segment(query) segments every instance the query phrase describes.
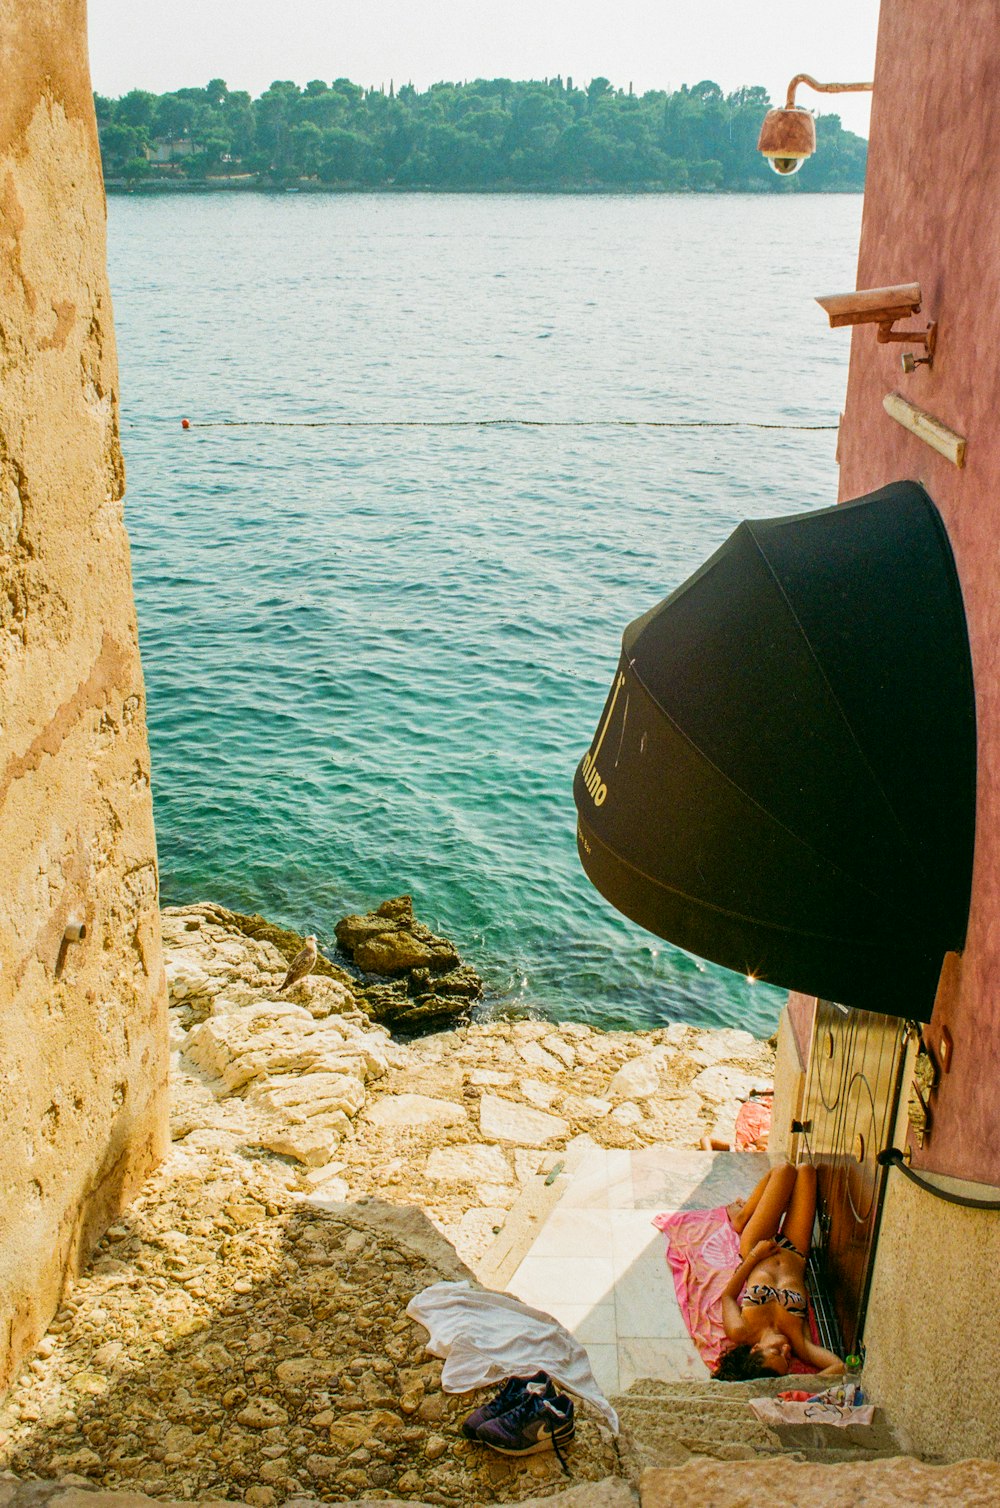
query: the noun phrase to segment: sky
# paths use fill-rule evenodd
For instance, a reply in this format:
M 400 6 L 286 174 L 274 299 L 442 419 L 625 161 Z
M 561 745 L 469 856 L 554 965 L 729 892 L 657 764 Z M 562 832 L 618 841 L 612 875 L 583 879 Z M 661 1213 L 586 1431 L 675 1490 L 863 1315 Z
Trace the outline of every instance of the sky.
M 879 0 L 283 0 L 88 0 L 93 88 L 115 97 L 136 86 L 160 93 L 222 77 L 230 87 L 258 94 L 273 81 L 348 78 L 363 86 L 413 82 L 420 90 L 437 81 L 507 76 L 516 79 L 571 75 L 577 85 L 603 74 L 617 87 L 673 89 L 711 78 L 727 92 L 745 84 L 763 84 L 778 103 L 794 73 L 807 72 L 822 81 L 863 81 L 872 79 Z M 867 136 L 869 95 L 825 98 L 801 87 L 796 102 L 840 115 L 846 127 Z

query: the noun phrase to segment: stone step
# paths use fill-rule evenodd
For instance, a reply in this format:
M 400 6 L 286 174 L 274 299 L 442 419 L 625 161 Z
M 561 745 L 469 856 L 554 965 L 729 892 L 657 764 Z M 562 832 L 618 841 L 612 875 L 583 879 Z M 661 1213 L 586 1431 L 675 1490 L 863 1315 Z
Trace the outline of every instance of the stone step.
M 740 1384 L 661 1382 L 644 1378 L 614 1401 L 623 1425 L 623 1458 L 633 1476 L 655 1467 L 676 1467 L 696 1457 L 728 1462 L 782 1456 L 805 1462 L 860 1462 L 873 1461 L 906 1453 L 882 1410 L 876 1409 L 872 1426 L 840 1428 L 814 1423 L 767 1427 L 754 1416 L 748 1400 L 787 1388 L 788 1378 Z
M 780 1448 L 780 1443 L 770 1430 L 746 1410 L 729 1416 L 721 1416 L 713 1411 L 691 1410 L 675 1416 L 648 1409 L 623 1408 L 619 1413 L 620 1420 L 633 1431 L 654 1432 L 672 1435 L 682 1440 L 701 1439 L 719 1443 L 742 1443 L 763 1448 Z
M 736 1465 L 700 1459 L 667 1468 L 646 1471 L 640 1481 L 641 1508 L 691 1508 L 705 1504 L 715 1508 L 746 1508 L 747 1504 L 795 1504 L 799 1508 L 836 1508 L 840 1505 L 867 1503 L 883 1508 L 913 1508 L 914 1503 L 934 1506 L 997 1503 L 1000 1499 L 1000 1463 L 983 1460 L 968 1460 L 942 1465 L 928 1465 L 899 1454 L 894 1459 L 868 1463 L 809 1463 L 790 1457 Z

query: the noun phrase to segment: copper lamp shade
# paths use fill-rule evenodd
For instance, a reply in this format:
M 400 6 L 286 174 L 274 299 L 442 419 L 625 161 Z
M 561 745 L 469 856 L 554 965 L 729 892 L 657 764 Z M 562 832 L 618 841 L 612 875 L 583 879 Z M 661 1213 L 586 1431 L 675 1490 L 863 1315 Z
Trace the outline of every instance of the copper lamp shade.
M 764 117 L 758 141 L 758 151 L 766 156 L 773 170 L 783 175 L 788 175 L 798 170 L 804 160 L 816 151 L 816 131 L 813 116 L 803 107 L 772 108 Z

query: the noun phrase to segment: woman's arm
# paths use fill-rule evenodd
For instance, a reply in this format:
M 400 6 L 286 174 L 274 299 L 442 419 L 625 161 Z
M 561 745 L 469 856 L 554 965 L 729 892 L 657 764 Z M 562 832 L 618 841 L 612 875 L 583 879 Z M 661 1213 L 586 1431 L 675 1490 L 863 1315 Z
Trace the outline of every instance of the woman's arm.
M 750 1338 L 737 1300 L 726 1291 L 722 1296 L 722 1315 L 724 1327 L 728 1339 L 736 1343 L 748 1342 Z
M 738 1296 L 754 1268 L 777 1248 L 773 1241 L 760 1241 L 740 1263 L 735 1270 L 722 1294 L 722 1311 L 724 1327 L 728 1338 L 737 1343 L 744 1342 L 750 1339 L 738 1302 Z
M 777 1249 L 777 1244 L 772 1240 L 763 1240 L 757 1242 L 746 1257 L 737 1266 L 724 1291 L 724 1297 L 729 1296 L 735 1300 L 754 1269 Z
M 841 1375 L 845 1371 L 844 1362 L 833 1353 L 813 1343 L 806 1333 L 804 1327 L 801 1334 L 793 1340 L 793 1349 L 800 1360 L 817 1368 L 819 1376 Z

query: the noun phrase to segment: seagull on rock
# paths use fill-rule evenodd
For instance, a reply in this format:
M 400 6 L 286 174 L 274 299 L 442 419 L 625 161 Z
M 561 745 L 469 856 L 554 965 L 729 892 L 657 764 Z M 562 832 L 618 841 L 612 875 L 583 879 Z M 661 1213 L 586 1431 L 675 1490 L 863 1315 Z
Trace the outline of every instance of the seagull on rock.
M 311 973 L 317 961 L 317 939 L 316 935 L 311 934 L 305 938 L 305 945 L 294 957 L 289 967 L 283 982 L 279 988 L 279 993 Z

